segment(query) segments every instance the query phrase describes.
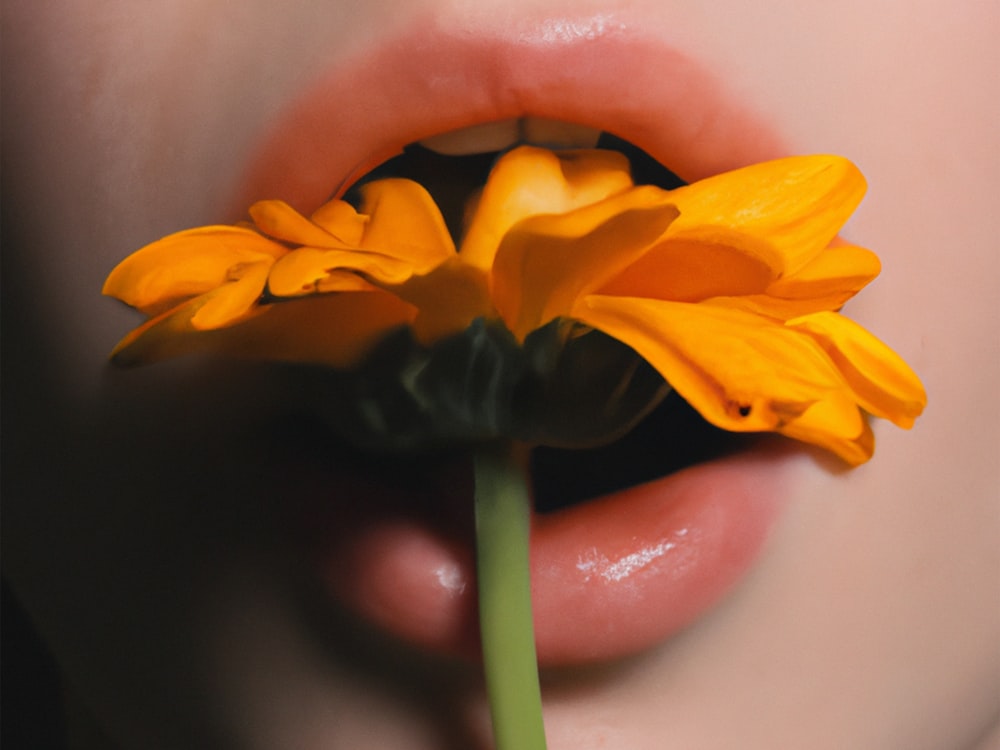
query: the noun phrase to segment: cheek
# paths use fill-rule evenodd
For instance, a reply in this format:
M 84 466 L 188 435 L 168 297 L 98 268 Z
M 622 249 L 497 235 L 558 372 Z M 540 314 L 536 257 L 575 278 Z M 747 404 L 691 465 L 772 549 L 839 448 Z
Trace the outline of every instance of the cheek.
M 842 153 L 857 163 L 869 180 L 868 196 L 844 232 L 846 240 L 874 249 L 884 262 L 881 276 L 848 305 L 847 312 L 898 351 L 925 381 L 931 404 L 912 435 L 886 436 L 936 459 L 913 470 L 982 476 L 987 464 L 976 463 L 985 445 L 996 445 L 995 421 L 982 418 L 1000 409 L 994 381 L 1000 361 L 995 345 L 995 281 L 1000 271 L 996 242 L 1000 219 L 994 205 L 999 183 L 993 156 L 1000 151 L 996 103 L 984 94 L 983 62 L 996 58 L 991 30 L 995 26 L 997 11 L 981 7 L 942 17 L 937 6 L 920 0 L 905 7 L 849 2 L 830 7 L 810 7 L 809 15 L 819 35 L 803 35 L 800 23 L 788 21 L 754 29 L 756 37 L 739 28 L 739 11 L 722 24 L 718 37 L 720 61 L 731 71 L 735 84 L 776 117 L 794 151 Z M 786 19 L 801 18 L 790 7 Z

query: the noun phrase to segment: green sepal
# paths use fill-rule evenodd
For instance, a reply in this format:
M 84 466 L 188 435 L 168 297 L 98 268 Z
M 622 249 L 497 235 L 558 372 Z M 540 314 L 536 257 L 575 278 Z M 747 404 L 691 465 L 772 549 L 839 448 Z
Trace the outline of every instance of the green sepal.
M 670 389 L 660 375 L 632 349 L 605 334 L 570 320 L 557 320 L 531 333 L 522 346 L 501 322 L 477 319 L 464 331 L 425 347 L 415 340 L 407 327 L 390 334 L 354 369 L 347 371 L 291 364 L 296 389 L 311 410 L 323 417 L 338 434 L 363 448 L 376 451 L 409 452 L 435 449 L 457 443 L 472 443 L 502 439 L 563 448 L 587 448 L 611 442 L 627 432 L 663 399 Z

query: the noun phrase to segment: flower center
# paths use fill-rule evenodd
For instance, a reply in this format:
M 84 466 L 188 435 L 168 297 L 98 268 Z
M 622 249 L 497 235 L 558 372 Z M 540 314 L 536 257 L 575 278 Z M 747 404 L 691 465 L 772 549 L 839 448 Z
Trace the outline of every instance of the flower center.
M 612 442 L 589 448 L 562 448 L 543 446 L 533 449 L 531 470 L 536 508 L 539 512 L 550 512 L 603 495 L 657 479 L 685 468 L 747 448 L 757 438 L 745 434 L 729 432 L 712 426 L 675 393 L 671 393 L 636 425 Z M 358 205 L 361 186 L 375 180 L 393 177 L 413 179 L 428 190 L 441 210 L 450 232 L 458 244 L 461 237 L 469 198 L 484 185 L 491 169 L 504 150 L 489 150 L 475 153 L 445 154 L 418 142 L 406 147 L 402 154 L 380 165 L 362 177 L 346 194 L 345 199 Z M 628 158 L 635 183 L 672 189 L 686 184 L 677 175 L 636 146 L 609 133 L 601 133 L 596 147 L 620 152 Z
M 114 268 L 103 289 L 151 317 L 118 344 L 112 356 L 117 364 L 136 364 L 207 349 L 319 372 L 318 387 L 289 389 L 311 405 L 326 404 L 341 435 L 376 450 L 407 451 L 501 440 L 579 450 L 612 443 L 649 415 L 672 387 L 710 423 L 731 432 L 777 432 L 833 451 L 853 466 L 870 459 L 875 443 L 865 412 L 910 428 L 927 401 L 920 380 L 890 348 L 838 312 L 881 268 L 876 255 L 862 247 L 831 243 L 864 194 L 864 177 L 846 158 L 827 155 L 787 157 L 722 173 L 682 187 L 671 173 L 622 141 L 598 134 L 599 148 L 578 148 L 581 128 L 546 123 L 543 132 L 572 147 L 562 152 L 529 144 L 503 151 L 532 129 L 517 119 L 513 142 L 496 141 L 492 128 L 468 130 L 442 136 L 446 149 L 417 146 L 377 170 L 356 190 L 357 206 L 334 198 L 306 217 L 279 199 L 260 201 L 248 209 L 254 225 L 210 226 L 176 232 L 141 249 Z M 673 419 L 651 448 L 659 468 L 669 452 L 690 458 L 691 437 L 682 420 Z M 594 459 L 605 481 L 610 462 Z M 342 388 L 329 378 L 348 378 Z

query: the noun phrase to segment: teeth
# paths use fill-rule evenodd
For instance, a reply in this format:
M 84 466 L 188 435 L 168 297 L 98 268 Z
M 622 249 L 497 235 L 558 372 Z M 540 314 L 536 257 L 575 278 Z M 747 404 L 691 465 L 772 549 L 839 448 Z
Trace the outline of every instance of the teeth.
M 499 151 L 520 143 L 525 143 L 552 148 L 591 148 L 596 146 L 601 130 L 558 121 L 540 118 L 520 118 L 481 124 L 439 135 L 420 141 L 421 145 L 442 155 L 455 156 Z
M 440 154 L 454 156 L 497 151 L 504 149 L 518 141 L 520 136 L 519 119 L 508 119 L 469 127 L 436 136 L 420 141 L 421 145 Z
M 556 120 L 537 118 L 522 118 L 521 123 L 521 140 L 526 143 L 553 148 L 592 148 L 596 146 L 601 133 L 600 129 L 591 128 Z

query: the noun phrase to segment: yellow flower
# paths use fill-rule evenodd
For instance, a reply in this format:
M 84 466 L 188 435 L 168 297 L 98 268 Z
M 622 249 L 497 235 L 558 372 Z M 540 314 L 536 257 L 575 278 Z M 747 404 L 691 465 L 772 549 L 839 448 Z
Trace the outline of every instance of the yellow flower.
M 502 156 L 476 199 L 457 250 L 430 195 L 418 183 L 400 178 L 365 184 L 357 210 L 341 200 L 329 201 L 308 219 L 277 200 L 251 206 L 254 228 L 216 226 L 174 234 L 137 251 L 111 272 L 104 291 L 153 316 L 115 348 L 114 361 L 128 365 L 204 348 L 253 357 L 353 368 L 392 331 L 404 327 L 428 351 L 482 321 L 508 332 L 519 347 L 533 346 L 555 324 L 564 347 L 594 328 L 633 349 L 709 421 L 729 431 L 774 431 L 827 448 L 854 465 L 870 458 L 874 447 L 871 431 L 861 410 L 909 428 L 927 401 L 919 380 L 895 352 L 835 311 L 880 272 L 877 256 L 860 247 L 830 244 L 865 192 L 864 178 L 848 160 L 830 156 L 793 157 L 743 168 L 670 191 L 632 184 L 627 159 L 612 151 L 554 152 L 523 146 Z

